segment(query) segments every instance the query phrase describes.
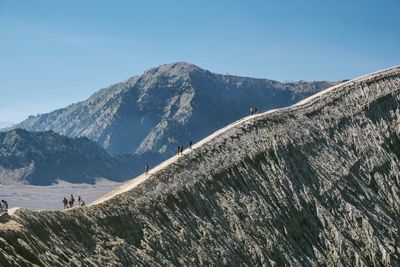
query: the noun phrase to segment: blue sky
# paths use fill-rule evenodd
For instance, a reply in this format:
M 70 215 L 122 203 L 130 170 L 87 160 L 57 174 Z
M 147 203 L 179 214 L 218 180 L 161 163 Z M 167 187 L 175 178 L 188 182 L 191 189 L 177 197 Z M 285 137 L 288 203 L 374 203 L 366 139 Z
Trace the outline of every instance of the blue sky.
M 131 0 L 127 1 L 77 0 L 60 1 L 48 0 L 0 0 L 0 120 L 17 122 L 32 114 L 47 112 L 84 99 L 99 89 L 141 73 L 148 68 L 167 63 L 186 61 L 215 72 L 281 80 L 337 80 L 350 78 L 395 65 L 400 65 L 400 0 L 346 0 L 327 1 L 249 0 L 245 1 L 211 0 Z

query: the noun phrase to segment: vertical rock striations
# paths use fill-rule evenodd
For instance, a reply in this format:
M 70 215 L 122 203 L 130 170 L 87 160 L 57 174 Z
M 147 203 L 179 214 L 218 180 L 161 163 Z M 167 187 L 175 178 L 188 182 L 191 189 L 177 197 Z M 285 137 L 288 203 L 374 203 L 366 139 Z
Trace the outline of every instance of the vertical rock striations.
M 192 151 L 182 156 L 166 168 L 155 173 L 135 188 L 96 205 L 64 212 L 37 212 L 19 210 L 13 215 L 0 217 L 0 265 L 95 266 L 130 266 L 134 265 L 157 266 L 203 265 L 286 266 L 400 266 L 400 198 L 399 158 L 400 154 L 400 68 L 396 67 L 344 83 L 295 106 L 254 116 L 233 127 Z

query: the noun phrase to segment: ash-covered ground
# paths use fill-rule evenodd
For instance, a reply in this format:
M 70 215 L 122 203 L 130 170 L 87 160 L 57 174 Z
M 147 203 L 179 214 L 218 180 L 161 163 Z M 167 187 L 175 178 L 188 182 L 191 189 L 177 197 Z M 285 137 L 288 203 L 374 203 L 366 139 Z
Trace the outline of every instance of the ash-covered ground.
M 93 185 L 89 184 L 77 184 L 65 183 L 65 182 L 50 186 L 15 185 L 7 185 L 9 186 L 0 185 L 0 199 L 8 200 L 9 208 L 20 207 L 36 210 L 59 210 L 63 209 L 63 205 L 62 201 L 64 196 L 68 198 L 73 193 L 76 201 L 79 194 L 84 200 L 86 204 L 89 204 L 103 195 L 119 186 L 121 183 L 107 181 L 99 183 Z

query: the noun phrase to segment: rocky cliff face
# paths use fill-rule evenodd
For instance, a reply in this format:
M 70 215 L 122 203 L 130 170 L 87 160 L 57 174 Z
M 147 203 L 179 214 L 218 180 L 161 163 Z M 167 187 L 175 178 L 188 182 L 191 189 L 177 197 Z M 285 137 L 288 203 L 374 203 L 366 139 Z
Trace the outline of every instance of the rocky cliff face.
M 7 132 L 0 132 L 0 184 L 14 184 L 18 183 L 38 185 L 49 185 L 53 183 L 58 179 L 78 183 L 94 183 L 97 178 L 106 178 L 114 180 L 126 180 L 132 173 L 133 160 L 126 156 L 113 157 L 95 143 L 86 138 L 78 138 L 74 139 L 60 135 L 51 131 L 34 133 L 19 129 L 15 129 Z
M 191 265 L 298 266 L 400 266 L 400 197 L 400 160 L 400 68 L 393 68 L 342 84 L 295 106 L 250 117 L 218 134 L 207 142 L 173 161 L 166 167 L 149 175 L 140 185 L 96 205 L 63 212 L 17 210 L 13 215 L 4 215 L 0 220 L 0 265 L 95 266 L 123 266 L 142 265 L 146 266 Z
M 84 136 L 96 142 L 110 152 L 118 154 L 133 153 L 140 155 L 146 158 L 157 157 L 156 161 L 167 158 L 175 153 L 177 145 L 186 145 L 190 139 L 196 141 L 208 135 L 214 131 L 248 114 L 250 107 L 255 106 L 263 110 L 290 105 L 331 85 L 329 82 L 313 82 L 281 83 L 271 80 L 257 79 L 215 74 L 188 63 L 177 63 L 162 66 L 149 70 L 145 74 L 131 78 L 123 82 L 113 85 L 94 94 L 87 100 L 50 113 L 29 118 L 14 127 L 22 128 L 32 131 L 42 131 L 51 130 L 72 137 Z

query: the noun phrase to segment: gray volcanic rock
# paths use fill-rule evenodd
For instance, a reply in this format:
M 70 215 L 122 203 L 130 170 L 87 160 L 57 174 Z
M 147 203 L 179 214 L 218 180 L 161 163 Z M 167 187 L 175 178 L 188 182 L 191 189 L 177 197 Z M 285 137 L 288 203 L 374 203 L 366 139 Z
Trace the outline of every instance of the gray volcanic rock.
M 124 193 L 116 194 L 109 199 L 92 206 L 61 212 L 18 210 L 13 214 L 0 217 L 0 265 L 5 266 L 25 265 L 68 266 L 179 266 L 183 265 L 300 266 L 400 266 L 400 260 L 400 138 L 400 68 L 397 67 L 344 83 L 297 105 L 276 111 L 249 117 L 217 134 L 210 140 L 174 160 L 166 167 L 149 175 L 142 183 Z M 135 181 L 126 184 L 127 188 Z
M 54 183 L 58 179 L 76 183 L 94 183 L 97 178 L 106 178 L 119 181 L 128 179 L 132 173 L 132 168 L 128 166 L 132 164 L 132 157 L 125 156 L 113 157 L 95 143 L 86 138 L 79 138 L 73 139 L 63 136 L 51 131 L 45 132 L 37 132 L 33 133 L 20 129 L 17 129 L 6 132 L 0 132 L 0 184 L 12 184 L 19 183 L 37 185 L 49 185 Z
M 248 78 L 225 75 L 215 74 L 188 63 L 176 63 L 158 67 L 150 70 L 140 76 L 136 76 L 125 81 L 111 86 L 96 93 L 87 100 L 50 113 L 37 116 L 32 116 L 14 127 L 22 128 L 32 131 L 42 131 L 51 130 L 72 137 L 84 136 L 96 142 L 110 152 L 117 154 L 134 153 L 154 162 L 158 162 L 176 153 L 176 146 L 181 145 L 187 145 L 189 140 L 197 141 L 218 129 L 248 114 L 250 107 L 256 106 L 260 109 L 264 110 L 287 106 L 332 85 L 328 82 L 310 82 L 282 83 L 270 80 Z

